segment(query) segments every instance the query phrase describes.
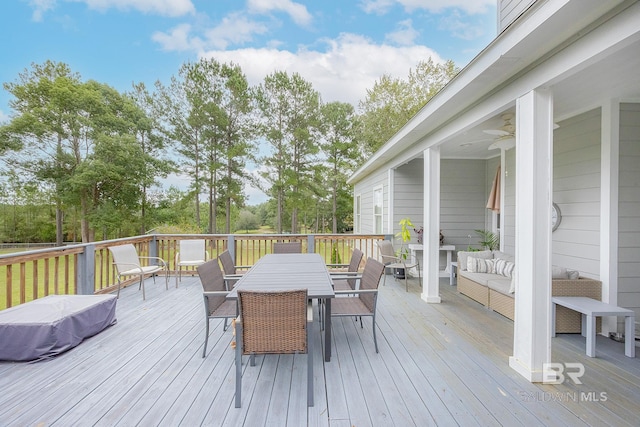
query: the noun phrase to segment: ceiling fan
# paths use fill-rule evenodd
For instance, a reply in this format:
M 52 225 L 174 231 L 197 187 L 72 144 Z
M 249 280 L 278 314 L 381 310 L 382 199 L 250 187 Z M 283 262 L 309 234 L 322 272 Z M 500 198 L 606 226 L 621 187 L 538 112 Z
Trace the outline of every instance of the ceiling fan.
M 504 122 L 503 126 L 496 129 L 489 129 L 483 130 L 484 133 L 498 137 L 488 146 L 488 150 L 501 149 L 507 150 L 515 147 L 515 126 L 512 122 L 514 115 L 513 113 L 504 113 L 501 117 Z

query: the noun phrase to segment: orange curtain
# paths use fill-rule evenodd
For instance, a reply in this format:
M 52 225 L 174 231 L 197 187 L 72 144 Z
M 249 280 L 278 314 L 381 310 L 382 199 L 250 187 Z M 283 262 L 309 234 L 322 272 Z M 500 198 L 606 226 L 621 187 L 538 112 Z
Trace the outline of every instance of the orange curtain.
M 494 179 L 489 197 L 486 208 L 499 213 L 500 211 L 500 197 L 501 199 L 500 190 L 500 184 L 501 168 L 499 165 Z

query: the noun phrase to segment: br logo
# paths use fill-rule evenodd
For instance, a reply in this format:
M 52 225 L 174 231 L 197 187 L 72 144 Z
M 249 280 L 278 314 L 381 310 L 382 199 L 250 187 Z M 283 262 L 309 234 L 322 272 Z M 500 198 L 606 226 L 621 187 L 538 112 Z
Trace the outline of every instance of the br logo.
M 577 385 L 583 384 L 579 379 L 585 374 L 585 366 L 581 363 L 543 363 L 543 384 L 562 384 L 565 380 L 565 376 L 570 378 Z

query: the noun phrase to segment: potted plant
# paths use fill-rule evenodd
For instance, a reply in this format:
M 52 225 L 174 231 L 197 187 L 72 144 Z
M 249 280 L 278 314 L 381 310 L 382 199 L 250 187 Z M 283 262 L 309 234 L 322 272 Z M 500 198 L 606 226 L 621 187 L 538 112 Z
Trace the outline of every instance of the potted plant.
M 409 250 L 406 245 L 411 239 L 411 231 L 414 226 L 409 218 L 402 218 L 399 222 L 401 229 L 395 236 L 401 243 L 400 249 L 397 251 L 396 255 L 402 259 L 406 260 L 409 254 Z M 393 273 L 395 278 L 400 279 L 404 279 L 406 273 L 403 268 L 396 268 Z
M 486 230 L 477 229 L 473 230 L 479 235 L 480 239 L 478 243 L 483 246 L 483 248 L 493 251 L 499 249 L 500 243 L 500 236 L 492 231 Z

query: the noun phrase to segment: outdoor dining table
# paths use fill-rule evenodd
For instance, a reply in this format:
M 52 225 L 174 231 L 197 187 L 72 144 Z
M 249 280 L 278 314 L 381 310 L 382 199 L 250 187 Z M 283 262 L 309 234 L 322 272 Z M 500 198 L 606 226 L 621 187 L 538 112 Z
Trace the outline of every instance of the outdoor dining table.
M 306 289 L 309 299 L 321 299 L 325 301 L 324 307 L 325 313 L 324 319 L 325 345 L 325 361 L 330 361 L 331 355 L 331 299 L 335 297 L 331 278 L 323 258 L 318 254 L 313 253 L 307 254 L 296 254 L 268 254 L 259 259 L 237 282 L 232 291 L 228 294 L 227 299 L 237 299 L 237 290 L 258 290 L 269 291 L 297 289 Z

